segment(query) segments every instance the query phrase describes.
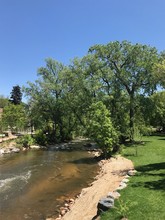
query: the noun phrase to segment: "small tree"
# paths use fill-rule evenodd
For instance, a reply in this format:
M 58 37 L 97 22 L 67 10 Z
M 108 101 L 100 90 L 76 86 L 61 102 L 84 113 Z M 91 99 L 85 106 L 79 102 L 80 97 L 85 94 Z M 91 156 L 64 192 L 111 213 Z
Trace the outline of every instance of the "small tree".
M 111 121 L 110 114 L 105 105 L 100 101 L 95 103 L 94 103 L 90 106 L 89 111 L 89 116 L 88 131 L 88 135 L 89 137 L 94 139 L 102 150 L 105 157 L 106 157 L 111 154 L 115 146 L 117 145 L 118 141 L 118 136 L 116 131 Z
M 4 107 L 2 117 L 2 125 L 4 129 L 6 129 L 10 128 L 11 131 L 17 131 L 24 128 L 26 124 L 26 113 L 23 105 L 19 105 L 9 104 L 9 105 Z
M 21 104 L 22 98 L 22 94 L 21 89 L 19 85 L 15 86 L 14 85 L 12 90 L 10 99 L 11 103 L 16 105 Z

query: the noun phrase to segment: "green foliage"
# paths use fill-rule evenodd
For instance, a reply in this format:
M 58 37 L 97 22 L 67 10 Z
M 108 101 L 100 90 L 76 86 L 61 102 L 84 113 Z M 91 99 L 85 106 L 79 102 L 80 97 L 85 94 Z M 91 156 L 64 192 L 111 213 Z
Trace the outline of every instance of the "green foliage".
M 24 106 L 22 104 L 20 105 L 8 104 L 8 105 L 4 107 L 2 117 L 2 125 L 4 130 L 9 128 L 12 131 L 18 131 L 24 129 L 24 128 L 26 125 L 26 114 Z
M 154 71 L 155 81 L 157 81 L 161 87 L 162 86 L 164 89 L 165 87 L 165 52 L 161 54 L 163 56 L 161 56 L 158 64 L 157 62 L 154 66 Z
M 8 99 L 3 96 L 4 95 L 0 95 L 0 108 L 3 108 L 8 105 Z
M 17 139 L 16 143 L 17 141 L 17 145 L 18 144 L 26 148 L 29 147 L 35 143 L 35 141 L 33 137 L 31 135 L 27 134 L 28 135 L 25 135 Z
M 129 112 L 130 140 L 133 141 L 134 137 L 134 128 L 135 112 L 136 100 L 136 96 L 142 89 L 145 93 L 149 93 L 155 89 L 156 89 L 156 86 L 152 72 L 153 72 L 153 67 L 156 62 L 158 62 L 158 56 L 156 48 L 153 48 L 145 45 L 137 44 L 133 45 L 129 42 L 125 41 L 121 42 L 115 41 L 116 42 L 111 42 L 106 45 L 95 45 L 88 50 L 92 53 L 100 60 L 104 63 L 104 69 L 105 65 L 113 75 L 115 80 L 115 84 L 118 88 L 118 92 L 123 88 L 127 93 L 129 97 Z
M 38 69 L 38 79 L 33 83 L 29 82 L 29 86 L 23 89 L 29 99 L 28 106 L 28 110 L 29 124 L 36 129 L 41 129 L 43 133 L 47 132 L 48 141 L 52 142 L 63 141 L 70 138 L 74 135 L 84 135 L 88 125 L 88 110 L 92 103 L 103 102 L 108 110 L 111 114 L 111 119 L 113 126 L 117 132 L 121 143 L 129 139 L 133 141 L 136 135 L 136 126 L 141 134 L 146 133 L 146 128 L 154 124 L 151 119 L 153 116 L 151 109 L 156 107 L 150 97 L 150 96 L 160 84 L 160 77 L 155 74 L 157 64 L 163 65 L 162 59 L 155 48 L 146 45 L 136 44 L 132 44 L 126 41 L 120 42 L 111 42 L 106 45 L 96 45 L 90 48 L 88 54 L 81 59 L 75 58 L 68 67 L 50 58 L 46 60 L 46 65 Z M 104 142 L 110 142 L 108 138 Z M 160 120 L 157 120 L 158 123 L 160 124 Z
M 21 104 L 22 98 L 22 94 L 21 89 L 19 85 L 15 86 L 14 85 L 12 90 L 10 99 L 11 103 L 16 105 Z
M 48 142 L 48 138 L 46 134 L 41 130 L 37 130 L 35 135 L 34 138 L 36 143 L 43 146 L 46 146 Z
M 164 132 L 165 130 L 165 91 L 161 91 L 163 92 L 158 92 L 152 95 L 151 98 L 151 99 L 153 103 L 153 107 L 151 111 L 152 113 L 152 118 L 150 118 L 151 124 L 156 127 L 161 128 Z
M 118 143 L 118 136 L 116 131 L 115 130 L 111 121 L 110 114 L 105 105 L 100 101 L 99 102 L 93 103 L 92 104 L 89 109 L 89 115 L 88 128 L 87 130 L 89 137 L 93 138 L 98 144 L 101 148 L 105 157 L 106 157 L 111 154 L 114 148 Z

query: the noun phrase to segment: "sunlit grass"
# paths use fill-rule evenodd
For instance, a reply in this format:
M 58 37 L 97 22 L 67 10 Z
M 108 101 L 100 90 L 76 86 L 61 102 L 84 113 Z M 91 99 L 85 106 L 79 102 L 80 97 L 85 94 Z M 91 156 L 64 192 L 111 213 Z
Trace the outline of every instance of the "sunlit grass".
M 101 218 L 103 220 L 116 219 L 121 219 L 123 216 L 128 218 L 130 220 L 165 220 L 165 136 L 152 136 L 148 137 L 143 137 L 143 144 L 137 146 L 137 153 L 136 150 L 136 146 L 131 146 L 124 148 L 122 155 L 130 159 L 134 162 L 135 168 L 138 172 L 137 172 L 136 176 L 130 178 L 130 181 L 127 188 L 121 191 L 121 195 L 120 199 L 115 201 L 115 208 L 103 214 Z

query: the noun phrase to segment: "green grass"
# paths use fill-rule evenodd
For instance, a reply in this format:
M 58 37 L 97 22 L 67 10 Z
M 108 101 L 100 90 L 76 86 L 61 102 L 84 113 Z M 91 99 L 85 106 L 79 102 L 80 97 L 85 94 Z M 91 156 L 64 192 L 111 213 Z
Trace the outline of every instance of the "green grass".
M 121 195 L 120 199 L 115 201 L 115 208 L 111 209 L 110 211 L 106 212 L 101 216 L 101 220 L 116 220 L 126 217 L 130 220 L 165 220 L 165 136 L 152 136 L 148 137 L 144 137 L 143 140 L 144 144 L 138 145 L 137 148 L 137 157 L 136 154 L 136 146 L 129 146 L 123 149 L 123 155 L 134 162 L 135 168 L 138 172 L 135 176 L 130 178 L 130 183 L 129 181 L 128 187 L 121 191 Z

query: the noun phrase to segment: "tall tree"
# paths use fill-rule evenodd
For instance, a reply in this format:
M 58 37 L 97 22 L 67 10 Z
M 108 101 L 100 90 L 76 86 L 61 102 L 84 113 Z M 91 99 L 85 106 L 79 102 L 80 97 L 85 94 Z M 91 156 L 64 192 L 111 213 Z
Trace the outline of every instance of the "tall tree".
M 129 108 L 130 140 L 132 141 L 134 138 L 134 130 L 135 108 L 136 94 L 144 92 L 152 92 L 156 87 L 153 80 L 153 65 L 158 61 L 158 56 L 156 48 L 144 45 L 138 44 L 133 45 L 129 42 L 125 41 L 121 42 L 115 41 L 117 42 L 111 42 L 106 45 L 96 45 L 90 48 L 89 52 L 94 54 L 97 58 L 103 62 L 105 66 L 111 70 L 113 74 L 120 84 L 120 87 L 124 89 L 127 93 L 129 97 Z
M 66 139 L 67 130 L 65 131 L 67 127 L 67 120 L 71 115 L 72 114 L 68 114 L 68 118 L 67 117 L 68 110 L 64 101 L 64 90 L 65 86 L 63 86 L 64 82 L 63 75 L 65 75 L 67 68 L 62 64 L 50 58 L 46 60 L 46 66 L 38 69 L 38 73 L 39 79 L 34 83 L 29 83 L 29 87 L 25 89 L 26 96 L 30 96 L 29 103 L 33 124 L 35 124 L 44 131 L 49 133 L 48 134 L 50 141 L 62 141 Z
M 16 85 L 15 87 L 14 85 L 12 90 L 10 99 L 11 103 L 15 104 L 16 105 L 21 104 L 22 98 L 22 94 L 21 89 L 19 85 Z

